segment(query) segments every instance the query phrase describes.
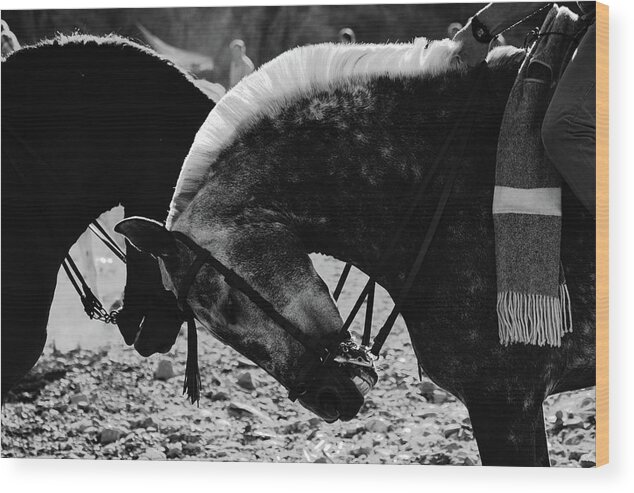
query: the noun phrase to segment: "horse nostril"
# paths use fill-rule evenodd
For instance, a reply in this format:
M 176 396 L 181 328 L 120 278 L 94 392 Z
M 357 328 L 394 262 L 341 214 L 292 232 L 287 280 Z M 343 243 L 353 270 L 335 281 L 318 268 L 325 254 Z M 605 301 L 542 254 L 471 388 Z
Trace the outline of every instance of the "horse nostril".
M 341 406 L 341 399 L 339 394 L 335 388 L 328 386 L 320 388 L 317 394 L 316 400 L 318 407 L 328 414 L 333 415 L 337 414 Z

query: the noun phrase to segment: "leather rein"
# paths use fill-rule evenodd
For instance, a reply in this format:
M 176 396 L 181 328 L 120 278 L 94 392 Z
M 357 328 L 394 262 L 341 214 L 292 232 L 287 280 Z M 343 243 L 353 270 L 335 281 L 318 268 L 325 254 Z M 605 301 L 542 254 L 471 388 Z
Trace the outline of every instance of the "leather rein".
M 371 349 L 367 349 L 371 336 L 371 319 L 375 281 L 371 279 L 363 289 L 352 311 L 339 331 L 327 345 L 316 343 L 281 313 L 243 278 L 182 232 L 172 231 L 174 237 L 194 253 L 194 260 L 187 270 L 177 294 L 177 300 L 188 321 L 190 342 L 189 346 L 185 388 L 192 403 L 199 400 L 200 378 L 194 354 L 196 333 L 193 313 L 187 302 L 191 287 L 203 266 L 209 265 L 219 273 L 227 284 L 245 295 L 291 337 L 303 345 L 307 352 L 307 359 L 303 368 L 301 382 L 289 391 L 289 398 L 293 401 L 305 393 L 316 376 L 319 369 L 336 363 L 338 352 L 346 352 L 352 344 L 348 330 L 364 300 L 368 297 L 365 328 L 361 348 L 372 366 L 391 330 L 403 304 L 409 295 L 437 230 L 458 173 L 464 152 L 477 116 L 474 108 L 488 72 L 485 61 L 476 68 L 476 79 L 467 102 L 439 152 L 426 178 L 420 188 L 380 264 L 384 266 L 390 257 L 390 253 L 403 237 L 406 226 L 425 196 L 428 187 L 450 149 L 458 151 L 455 158 L 451 160 L 449 172 L 433 215 L 418 252 L 390 315 L 380 330 Z M 337 299 L 350 268 L 348 263 L 334 293 Z

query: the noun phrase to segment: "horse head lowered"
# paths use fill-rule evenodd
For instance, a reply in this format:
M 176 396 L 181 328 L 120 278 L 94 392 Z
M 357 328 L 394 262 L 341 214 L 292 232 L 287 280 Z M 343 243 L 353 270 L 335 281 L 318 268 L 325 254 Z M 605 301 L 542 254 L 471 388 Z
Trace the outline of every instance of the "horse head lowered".
M 428 160 L 438 144 L 432 138 L 423 145 L 426 156 L 417 155 L 421 149 L 408 149 L 391 134 L 409 126 L 409 121 L 391 122 L 396 110 L 423 114 L 435 139 L 441 140 L 464 104 L 475 76 L 456 59 L 457 45 L 448 41 L 428 43 L 420 38 L 412 44 L 347 46 L 321 45 L 299 48 L 280 56 L 238 84 L 218 104 L 199 131 L 181 171 L 166 226 L 143 218 L 127 218 L 116 227 L 135 247 L 158 258 L 165 284 L 213 335 L 249 358 L 281 382 L 303 405 L 328 421 L 352 419 L 363 405 L 363 396 L 377 380 L 373 370 L 362 371 L 333 363 L 333 348 L 345 341 L 340 314 L 324 281 L 316 274 L 308 253 L 323 252 L 360 265 L 371 265 L 381 252 L 377 245 L 388 241 L 398 217 L 395 206 L 404 195 L 401 182 L 413 184 L 424 174 L 416 162 Z M 519 51 L 503 50 L 497 63 L 516 71 L 522 56 Z M 425 87 L 442 85 L 446 101 L 426 100 Z M 374 217 L 381 237 L 363 240 L 376 231 L 364 228 L 360 216 Z M 493 82 L 491 94 L 507 92 L 513 79 L 511 75 L 501 83 Z M 487 112 L 502 114 L 503 98 L 490 105 Z M 393 260 L 390 267 L 406 269 L 409 257 Z M 391 180 L 382 162 L 398 163 Z M 346 189 L 355 180 L 360 186 L 353 194 Z M 380 280 L 384 272 L 369 272 Z
M 3 286 L 12 286 L 2 290 L 2 391 L 3 398 L 37 361 L 46 343 L 48 318 L 59 269 L 69 250 L 92 221 L 112 208 L 122 204 L 126 215 L 164 219 L 183 160 L 198 129 L 214 105 L 196 85 L 196 81 L 173 64 L 145 47 L 117 36 L 61 35 L 17 50 L 2 60 L 2 244 Z M 164 289 L 156 260 L 131 248 L 127 253 L 126 282 L 122 308 L 116 320 L 127 344 L 133 344 L 142 356 L 169 350 L 180 330 L 183 320 L 173 295 Z

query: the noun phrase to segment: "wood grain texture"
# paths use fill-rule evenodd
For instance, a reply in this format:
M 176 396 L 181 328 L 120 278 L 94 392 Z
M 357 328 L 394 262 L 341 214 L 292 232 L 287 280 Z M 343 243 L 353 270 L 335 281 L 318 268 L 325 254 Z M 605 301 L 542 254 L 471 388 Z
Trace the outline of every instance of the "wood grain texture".
M 596 156 L 597 162 L 596 173 L 596 254 L 597 258 L 596 267 L 596 319 L 597 323 L 596 344 L 596 465 L 600 466 L 608 463 L 609 459 L 609 293 L 609 126 L 609 10 L 607 5 L 597 3 L 596 60 L 596 118 L 597 122 L 596 135 Z

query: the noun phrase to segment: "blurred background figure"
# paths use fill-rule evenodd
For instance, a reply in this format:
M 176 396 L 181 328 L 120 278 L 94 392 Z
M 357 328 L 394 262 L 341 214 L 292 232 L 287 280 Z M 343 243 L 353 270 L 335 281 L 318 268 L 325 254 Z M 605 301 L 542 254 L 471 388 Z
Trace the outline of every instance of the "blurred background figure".
M 151 32 L 138 21 L 136 24 L 148 44 L 156 51 L 170 60 L 182 69 L 191 73 L 200 78 L 205 78 L 214 70 L 214 61 L 212 57 L 203 54 L 173 46 L 167 43 Z
M 458 22 L 452 22 L 448 27 L 447 31 L 449 39 L 453 39 L 458 32 L 463 29 L 463 25 Z M 502 46 L 506 45 L 506 40 L 502 34 L 499 34 L 493 38 L 489 45 L 489 50 L 490 50 L 498 46 Z
M 338 35 L 340 43 L 345 44 L 355 43 L 356 41 L 356 37 L 354 31 L 350 28 L 347 27 L 340 30 Z
M 225 88 L 219 83 L 213 82 L 215 65 L 213 58 L 194 51 L 187 50 L 170 45 L 151 32 L 138 22 L 136 24 L 143 35 L 147 43 L 156 51 L 170 60 L 179 67 L 195 76 L 194 84 L 211 99 L 217 103 L 226 92 Z
M 10 29 L 8 25 L 4 20 L 0 20 L 1 24 L 1 56 L 5 57 L 14 51 L 20 48 L 20 45 L 16 36 Z
M 231 42 L 229 46 L 231 53 L 230 76 L 230 82 L 229 87 L 235 86 L 240 80 L 254 71 L 254 65 L 253 63 L 246 54 L 246 46 L 243 40 L 236 39 Z
M 448 36 L 449 39 L 453 39 L 456 33 L 460 31 L 463 27 L 461 23 L 457 22 L 453 22 L 448 26 L 447 30 Z

